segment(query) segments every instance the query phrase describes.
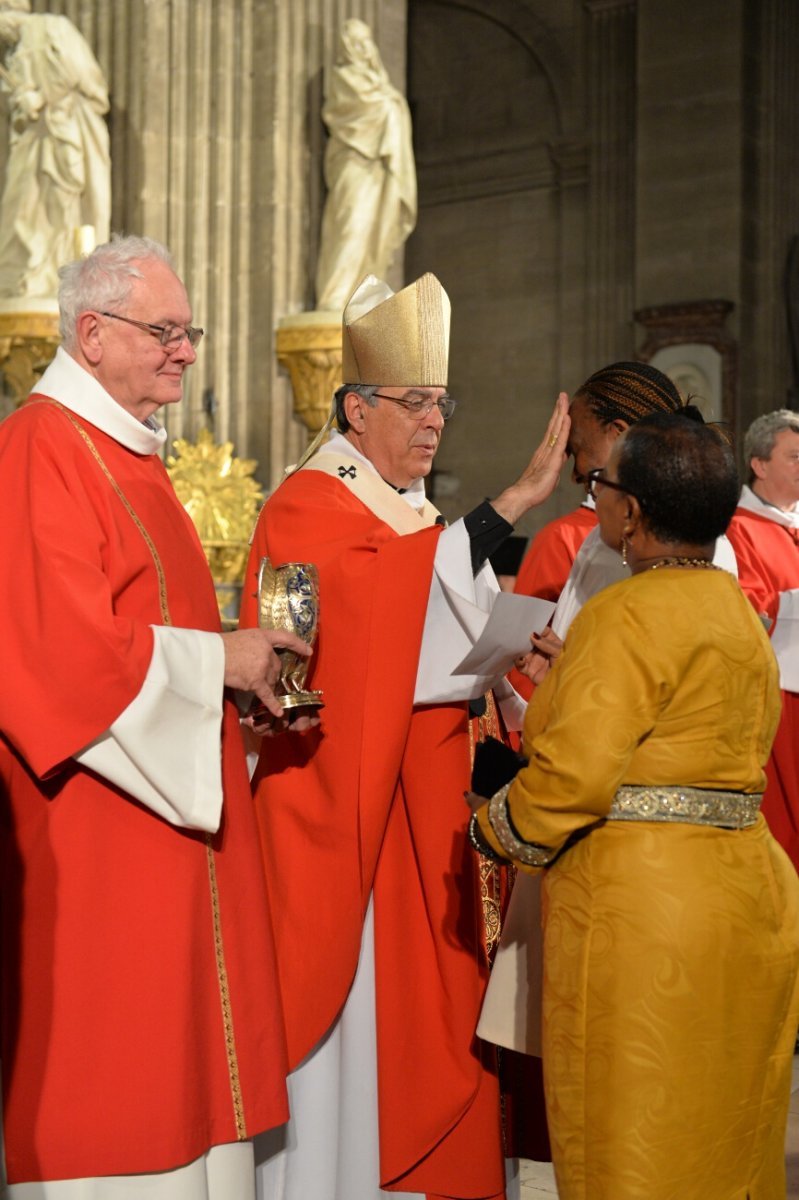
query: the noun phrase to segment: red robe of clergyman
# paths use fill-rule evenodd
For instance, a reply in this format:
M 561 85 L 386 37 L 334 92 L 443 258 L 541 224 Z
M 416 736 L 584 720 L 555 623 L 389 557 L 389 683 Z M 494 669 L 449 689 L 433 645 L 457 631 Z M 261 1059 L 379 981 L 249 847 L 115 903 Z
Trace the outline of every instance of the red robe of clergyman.
M 381 1185 L 446 1197 L 504 1196 L 499 1104 L 492 1049 L 479 1045 L 474 1033 L 488 975 L 478 925 L 477 860 L 466 839 L 470 755 L 466 703 L 413 706 L 418 659 L 439 529 L 433 526 L 400 537 L 335 477 L 307 467 L 286 480 L 265 505 L 256 530 L 244 591 L 242 624 L 256 624 L 255 589 L 259 560 L 267 554 L 275 566 L 290 561 L 314 562 L 320 579 L 320 628 L 307 685 L 325 693 L 320 727 L 310 735 L 281 739 L 265 748 L 254 779 L 276 935 L 291 1066 L 298 1064 L 336 1020 L 354 977 L 369 894 L 374 893 Z
M 736 555 L 740 584 L 758 613 L 766 613 L 773 622 L 778 613 L 780 592 L 799 588 L 799 528 L 792 528 L 770 519 L 764 505 L 764 516 L 742 507 L 737 509 L 727 533 Z M 762 810 L 772 832 L 799 871 L 799 694 L 783 690 L 781 719 L 766 769 L 767 781 Z
M 0 846 L 2 858 L 2 1074 L 6 1156 L 9 1182 L 163 1171 L 185 1164 L 217 1144 L 239 1140 L 286 1118 L 284 1037 L 262 866 L 236 711 L 226 700 L 222 740 L 224 803 L 220 830 L 214 836 L 171 825 L 72 758 L 107 729 L 139 693 L 150 663 L 155 627 L 164 623 L 154 553 L 162 564 L 169 617 L 174 628 L 219 631 L 214 590 L 200 544 L 157 455 L 138 455 L 85 421 L 80 421 L 153 543 L 151 548 L 65 411 L 35 397 L 0 425 L 0 532 L 3 686 L 0 692 Z

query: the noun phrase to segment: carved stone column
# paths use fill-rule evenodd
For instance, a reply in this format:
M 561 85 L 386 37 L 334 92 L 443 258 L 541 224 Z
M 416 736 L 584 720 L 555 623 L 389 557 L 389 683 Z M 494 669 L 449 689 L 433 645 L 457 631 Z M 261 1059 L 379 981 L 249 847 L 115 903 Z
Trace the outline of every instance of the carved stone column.
M 590 152 L 587 257 L 588 294 L 587 349 L 591 370 L 631 353 L 633 342 L 635 187 L 635 0 L 584 0 L 590 18 L 587 101 Z
M 740 422 L 742 430 L 760 413 L 784 406 L 797 407 L 796 394 L 790 395 L 791 367 L 786 289 L 788 256 L 792 239 L 799 234 L 799 107 L 796 82 L 799 72 L 799 5 L 777 0 L 764 0 L 749 4 L 743 87 L 754 98 L 746 117 L 746 168 L 742 174 L 745 233 L 742 250 Z
M 585 328 L 586 310 L 584 278 L 586 255 L 586 196 L 588 184 L 588 148 L 584 141 L 563 139 L 549 147 L 555 169 L 558 188 L 557 193 L 560 212 L 559 236 L 559 314 L 558 379 L 563 380 L 580 379 L 593 369 L 592 360 L 583 363 L 583 341 L 578 332 Z M 589 315 L 589 328 L 593 327 Z

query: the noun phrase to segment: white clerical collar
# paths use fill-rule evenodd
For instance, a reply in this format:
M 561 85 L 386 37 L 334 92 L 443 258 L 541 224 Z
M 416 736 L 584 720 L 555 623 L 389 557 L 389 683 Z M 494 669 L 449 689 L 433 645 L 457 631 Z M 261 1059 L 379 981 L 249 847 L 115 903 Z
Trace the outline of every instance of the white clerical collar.
M 130 450 L 145 455 L 158 453 L 167 439 L 167 432 L 152 416 L 142 423 L 114 400 L 98 381 L 60 346 L 53 360 L 33 389 L 33 393 L 47 396 L 58 401 L 75 414 L 89 422 Z
M 772 521 L 777 524 L 789 528 L 799 528 L 799 505 L 794 505 L 791 510 L 785 511 L 765 500 L 752 490 L 748 485 L 744 485 L 738 504 L 739 507 Z
M 373 463 L 346 437 L 336 430 L 332 432 L 329 439 L 323 448 L 332 450 L 337 453 L 346 454 L 367 466 L 374 474 L 379 475 Z M 421 477 L 413 481 L 407 489 L 400 489 L 384 480 L 390 486 L 416 511 L 421 511 L 425 502 L 425 494 L 424 481 Z

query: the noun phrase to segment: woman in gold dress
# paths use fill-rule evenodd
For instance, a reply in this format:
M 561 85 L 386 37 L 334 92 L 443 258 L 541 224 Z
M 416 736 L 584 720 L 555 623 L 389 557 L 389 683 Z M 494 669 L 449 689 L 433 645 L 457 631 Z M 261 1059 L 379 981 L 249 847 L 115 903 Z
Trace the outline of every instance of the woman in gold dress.
M 546 1100 L 560 1200 L 778 1200 L 785 1195 L 784 1142 L 799 1005 L 799 878 L 758 812 L 766 761 L 779 714 L 778 671 L 763 627 L 732 576 L 711 565 L 714 539 L 723 532 L 736 506 L 739 485 L 730 451 L 714 431 L 678 415 L 644 418 L 625 433 L 593 483 L 602 538 L 626 557 L 633 576 L 595 595 L 575 620 L 559 660 L 533 698 L 524 728 L 528 765 L 473 816 L 472 841 L 527 869 L 546 868 L 543 890 L 544 958 L 543 1035 Z

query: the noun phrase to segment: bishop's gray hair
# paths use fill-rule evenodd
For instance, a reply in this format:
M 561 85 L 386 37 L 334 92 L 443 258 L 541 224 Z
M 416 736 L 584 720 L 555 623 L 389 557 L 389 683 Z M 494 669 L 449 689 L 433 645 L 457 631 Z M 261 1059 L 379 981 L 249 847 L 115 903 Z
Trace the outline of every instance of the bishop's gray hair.
M 370 406 L 376 407 L 375 393 L 379 390 L 379 385 L 353 384 L 343 384 L 334 394 L 336 421 L 339 432 L 346 433 L 350 426 L 344 410 L 344 400 L 347 393 L 352 392 L 358 395 Z

